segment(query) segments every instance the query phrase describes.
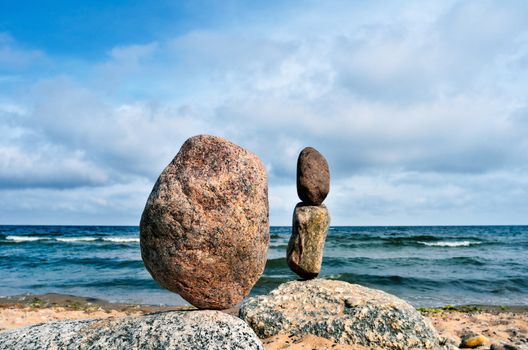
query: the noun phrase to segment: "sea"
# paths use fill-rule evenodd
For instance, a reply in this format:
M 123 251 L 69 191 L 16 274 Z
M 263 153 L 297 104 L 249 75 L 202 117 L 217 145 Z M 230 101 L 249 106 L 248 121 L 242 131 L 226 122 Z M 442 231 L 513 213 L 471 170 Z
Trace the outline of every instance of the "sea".
M 528 305 L 528 226 L 444 226 L 414 227 L 331 227 L 328 233 L 320 277 L 345 281 L 383 290 L 401 297 L 416 307 L 475 304 L 496 305 Z M 181 297 L 160 287 L 145 270 L 140 254 L 138 226 L 0 226 L 0 296 L 57 293 L 104 299 L 111 302 L 160 305 L 187 305 Z M 268 259 L 264 273 L 251 291 L 251 295 L 265 294 L 285 282 L 298 279 L 287 265 L 285 256 L 291 227 L 271 227 Z

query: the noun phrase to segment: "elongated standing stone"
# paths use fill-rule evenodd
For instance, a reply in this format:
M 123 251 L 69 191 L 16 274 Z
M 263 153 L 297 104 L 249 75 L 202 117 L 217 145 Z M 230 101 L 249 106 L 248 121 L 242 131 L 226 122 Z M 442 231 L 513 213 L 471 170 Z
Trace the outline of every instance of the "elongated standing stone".
M 327 209 L 325 205 L 317 206 L 307 205 L 301 202 L 297 204 L 294 211 L 292 227 L 292 234 L 289 241 L 287 255 L 287 261 L 290 268 L 298 275 L 303 278 L 309 279 L 317 277 L 320 272 L 323 256 L 324 245 L 330 222 L 330 217 Z
M 264 165 L 256 155 L 220 137 L 200 135 L 188 139 L 170 164 L 163 170 L 148 199 L 140 222 L 140 234 L 141 252 L 146 268 L 160 285 L 178 294 L 198 308 L 222 309 L 230 308 L 242 300 L 249 292 L 264 270 L 269 242 L 268 199 L 267 178 Z

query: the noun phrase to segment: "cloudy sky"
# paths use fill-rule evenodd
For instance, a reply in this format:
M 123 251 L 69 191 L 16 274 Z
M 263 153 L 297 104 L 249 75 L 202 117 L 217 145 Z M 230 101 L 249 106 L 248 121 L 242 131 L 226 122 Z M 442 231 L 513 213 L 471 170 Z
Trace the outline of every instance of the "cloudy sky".
M 327 201 L 334 225 L 508 224 L 528 224 L 528 3 L 524 1 L 389 1 L 146 1 L 6 1 L 0 4 L 0 224 L 137 224 L 147 197 L 157 176 L 189 136 L 206 133 L 225 137 L 257 153 L 268 167 L 271 225 L 289 225 L 296 201 L 295 178 L 296 156 L 305 145 L 319 149 L 329 160 L 332 178 L 331 191 Z

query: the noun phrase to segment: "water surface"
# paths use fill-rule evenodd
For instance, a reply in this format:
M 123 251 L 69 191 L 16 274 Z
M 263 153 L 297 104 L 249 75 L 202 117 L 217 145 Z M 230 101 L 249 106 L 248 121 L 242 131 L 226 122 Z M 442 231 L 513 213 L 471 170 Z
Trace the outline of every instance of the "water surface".
M 325 246 L 325 253 L 321 277 L 337 279 L 381 289 L 399 296 L 417 306 L 435 306 L 449 304 L 463 304 L 528 305 L 528 226 L 436 226 L 432 227 L 331 227 Z M 138 227 L 82 226 L 0 226 L 0 296 L 16 295 L 29 293 L 38 294 L 53 292 L 100 298 L 115 302 L 179 305 L 185 303 L 179 296 L 160 288 L 145 269 L 140 257 Z M 285 255 L 291 228 L 287 227 L 272 227 L 269 253 L 265 272 L 253 290 L 252 294 L 266 293 L 281 283 L 298 278 L 287 267 Z

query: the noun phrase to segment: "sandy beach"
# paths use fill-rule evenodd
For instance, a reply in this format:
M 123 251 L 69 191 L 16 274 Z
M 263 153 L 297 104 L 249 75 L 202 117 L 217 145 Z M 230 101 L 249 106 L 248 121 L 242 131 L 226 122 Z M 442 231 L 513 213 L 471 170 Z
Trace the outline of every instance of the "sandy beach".
M 195 309 L 191 307 L 175 307 L 109 303 L 103 300 L 58 294 L 47 294 L 42 295 L 0 298 L 0 331 L 58 320 L 120 317 L 172 310 L 184 310 Z M 421 313 L 431 321 L 441 336 L 451 339 L 453 344 L 459 345 L 461 336 L 470 332 L 478 333 L 487 337 L 489 341 L 481 348 L 488 349 L 491 343 L 502 343 L 514 345 L 521 349 L 528 348 L 528 307 L 473 306 L 469 307 L 455 307 L 449 306 L 444 308 L 420 309 Z M 360 347 L 335 344 L 329 340 L 311 335 L 300 337 L 288 335 L 279 335 L 262 340 L 266 350 L 273 350 L 286 349 L 290 350 L 307 349 L 365 349 Z M 226 310 L 231 314 L 235 314 L 237 310 Z

